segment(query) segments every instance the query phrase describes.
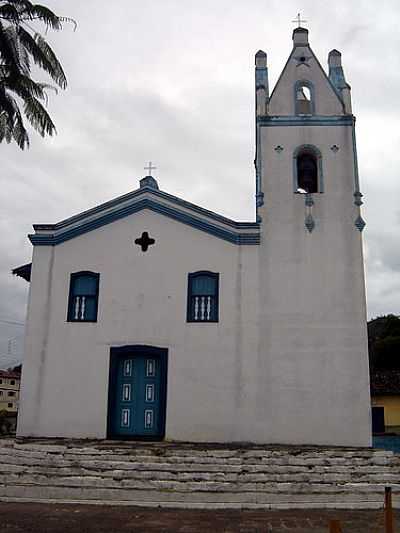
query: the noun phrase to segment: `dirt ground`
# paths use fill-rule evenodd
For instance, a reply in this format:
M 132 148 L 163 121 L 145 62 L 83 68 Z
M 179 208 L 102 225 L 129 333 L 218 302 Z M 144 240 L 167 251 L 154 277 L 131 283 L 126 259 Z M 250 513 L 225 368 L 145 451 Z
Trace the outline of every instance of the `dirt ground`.
M 126 506 L 110 506 L 61 504 L 0 503 L 0 533 L 113 533 L 136 532 L 151 533 L 155 532 L 182 533 L 206 532 L 211 533 L 304 533 L 309 532 L 328 533 L 329 520 L 340 519 L 343 533 L 384 533 L 383 511 L 361 510 L 357 511 L 343 510 L 295 510 L 281 511 L 197 510 L 157 509 Z M 400 510 L 395 511 L 395 532 L 400 532 Z

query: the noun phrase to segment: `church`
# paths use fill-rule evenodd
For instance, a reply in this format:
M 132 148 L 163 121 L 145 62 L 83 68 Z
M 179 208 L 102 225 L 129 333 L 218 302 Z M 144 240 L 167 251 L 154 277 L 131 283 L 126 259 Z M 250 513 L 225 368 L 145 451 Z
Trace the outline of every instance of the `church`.
M 34 225 L 32 262 L 12 271 L 30 282 L 19 418 L 17 436 L 253 443 L 370 446 L 371 440 L 365 289 L 362 244 L 363 221 L 360 211 L 362 200 L 358 176 L 355 131 L 350 89 L 343 71 L 340 51 L 331 50 L 326 73 L 308 43 L 308 30 L 298 26 L 293 33 L 293 48 L 273 91 L 269 92 L 267 54 L 261 50 L 255 55 L 256 155 L 256 221 L 234 221 L 163 191 L 149 170 L 136 190 L 58 223 Z

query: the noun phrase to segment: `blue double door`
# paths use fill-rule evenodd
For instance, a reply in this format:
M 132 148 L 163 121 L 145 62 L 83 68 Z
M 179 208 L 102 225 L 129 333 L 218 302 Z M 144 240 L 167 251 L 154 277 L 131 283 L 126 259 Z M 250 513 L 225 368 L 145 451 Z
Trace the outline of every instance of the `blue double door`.
M 165 433 L 167 366 L 167 350 L 153 347 L 137 346 L 125 346 L 111 349 L 108 430 L 108 437 L 113 438 L 137 438 L 162 439 Z

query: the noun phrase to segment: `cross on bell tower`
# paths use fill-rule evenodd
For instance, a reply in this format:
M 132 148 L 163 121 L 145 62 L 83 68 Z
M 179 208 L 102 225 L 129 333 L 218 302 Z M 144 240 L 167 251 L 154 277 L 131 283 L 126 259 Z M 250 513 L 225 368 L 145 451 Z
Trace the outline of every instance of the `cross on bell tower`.
M 299 28 L 300 28 L 302 23 L 306 23 L 307 22 L 306 20 L 302 20 L 301 17 L 300 13 L 299 12 L 294 20 L 292 20 L 292 23 L 297 23 Z

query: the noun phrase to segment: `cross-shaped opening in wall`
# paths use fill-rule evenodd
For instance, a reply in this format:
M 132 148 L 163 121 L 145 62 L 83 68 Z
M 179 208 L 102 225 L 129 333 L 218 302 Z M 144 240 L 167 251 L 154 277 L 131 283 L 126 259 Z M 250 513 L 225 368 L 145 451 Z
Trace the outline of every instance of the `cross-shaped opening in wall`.
M 148 232 L 143 232 L 140 238 L 135 239 L 135 244 L 140 245 L 143 252 L 147 251 L 149 246 L 154 244 L 156 240 L 150 237 L 149 236 Z

